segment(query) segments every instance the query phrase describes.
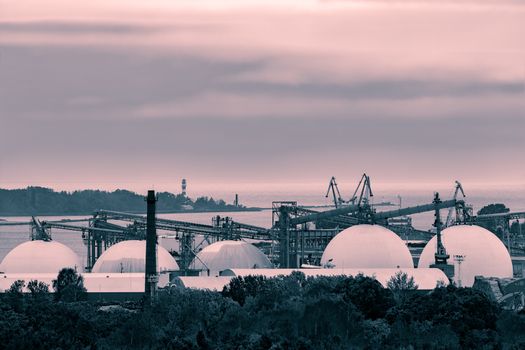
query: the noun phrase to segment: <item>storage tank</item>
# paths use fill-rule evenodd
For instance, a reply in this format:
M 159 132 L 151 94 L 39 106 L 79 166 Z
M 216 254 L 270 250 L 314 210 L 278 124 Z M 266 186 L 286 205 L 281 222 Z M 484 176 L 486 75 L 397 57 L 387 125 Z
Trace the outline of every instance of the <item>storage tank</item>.
M 227 240 L 214 243 L 206 247 L 201 251 L 197 255 L 193 262 L 194 269 L 209 271 L 211 275 L 217 275 L 220 271 L 231 268 L 272 268 L 272 264 L 263 252 L 248 242 Z
M 146 241 L 132 240 L 120 242 L 112 246 L 103 253 L 97 260 L 92 269 L 92 273 L 132 273 L 145 272 Z M 157 244 L 157 271 L 161 272 L 166 271 L 178 271 L 179 267 L 176 261 L 166 249 Z
M 328 267 L 341 268 L 413 268 L 413 261 L 409 250 L 401 238 L 392 231 L 380 225 L 372 225 L 364 224 L 353 226 L 342 231 L 333 238 L 324 250 L 321 260 L 321 265 Z
M 461 279 L 461 286 L 470 287 L 473 285 L 475 276 L 479 275 L 486 277 L 513 277 L 513 271 L 511 258 L 506 248 L 499 238 L 487 229 L 474 225 L 456 225 L 448 228 L 442 231 L 442 240 L 447 252 L 450 256 L 449 260 L 449 264 L 454 264 L 454 280 L 457 284 Z M 427 244 L 421 254 L 418 266 L 425 268 L 434 263 L 434 256 L 436 249 L 436 237 L 433 237 Z M 463 261 L 461 263 L 453 257 L 460 255 Z
M 64 244 L 54 241 L 33 240 L 25 242 L 15 247 L 5 256 L 0 265 L 0 271 L 6 273 L 50 273 L 57 274 L 63 268 L 69 267 L 75 269 L 79 272 L 83 271 L 82 265 L 76 253 Z

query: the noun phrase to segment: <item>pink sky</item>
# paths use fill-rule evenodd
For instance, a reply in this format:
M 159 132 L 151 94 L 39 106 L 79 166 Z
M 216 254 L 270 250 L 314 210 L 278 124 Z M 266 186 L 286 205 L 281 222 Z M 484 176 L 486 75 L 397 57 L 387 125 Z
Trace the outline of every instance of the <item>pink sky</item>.
M 263 188 L 326 182 L 333 175 L 352 180 L 367 170 L 385 187 L 420 186 L 451 183 L 457 178 L 480 188 L 521 185 L 525 184 L 525 167 L 521 157 L 525 146 L 525 5 L 519 1 L 318 1 L 83 1 L 0 1 L 0 187 L 7 188 L 44 185 L 60 189 L 125 187 L 138 190 L 154 185 L 159 189 L 177 187 L 181 177 L 205 187 L 252 186 Z

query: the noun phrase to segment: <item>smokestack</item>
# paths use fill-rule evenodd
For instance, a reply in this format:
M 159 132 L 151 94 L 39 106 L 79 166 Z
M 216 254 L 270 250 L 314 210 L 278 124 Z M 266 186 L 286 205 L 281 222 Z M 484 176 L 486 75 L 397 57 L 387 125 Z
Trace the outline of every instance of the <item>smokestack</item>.
M 156 211 L 156 199 L 154 190 L 149 190 L 146 200 L 147 202 L 147 213 L 146 246 L 145 269 L 145 297 L 147 303 L 151 303 L 156 297 L 158 277 L 157 272 L 157 241 L 155 217 Z

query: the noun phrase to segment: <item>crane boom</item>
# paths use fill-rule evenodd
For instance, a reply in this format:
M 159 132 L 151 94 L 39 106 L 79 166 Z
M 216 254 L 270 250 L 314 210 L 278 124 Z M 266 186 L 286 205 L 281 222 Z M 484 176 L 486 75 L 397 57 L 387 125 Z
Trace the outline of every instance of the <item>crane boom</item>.
M 461 193 L 462 197 L 465 198 L 466 196 L 464 192 L 463 188 L 460 182 L 456 180 L 455 183 L 456 184 L 454 193 L 453 198 L 455 201 L 458 197 L 459 193 Z M 451 226 L 453 223 L 453 213 L 455 208 L 451 207 L 448 211 L 447 217 L 444 226 L 444 228 Z
M 361 178 L 356 188 L 352 197 L 349 202 L 355 205 L 357 200 L 357 205 L 365 204 L 369 204 L 369 198 L 374 196 L 371 187 L 371 181 L 369 176 L 365 172 Z M 359 192 L 359 199 L 357 196 Z
M 345 202 L 341 196 L 336 180 L 334 176 L 332 176 L 331 180 L 330 180 L 327 192 L 325 197 L 328 198 L 330 193 L 331 192 L 332 192 L 334 205 L 336 209 L 337 209 L 339 205 L 344 204 Z

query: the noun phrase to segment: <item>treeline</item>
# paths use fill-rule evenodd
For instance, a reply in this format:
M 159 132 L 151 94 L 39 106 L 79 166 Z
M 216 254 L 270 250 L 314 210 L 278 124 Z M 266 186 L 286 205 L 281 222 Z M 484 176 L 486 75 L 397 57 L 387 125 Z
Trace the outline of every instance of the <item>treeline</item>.
M 101 209 L 132 212 L 144 212 L 145 208 L 144 196 L 127 190 L 118 190 L 111 192 L 96 190 L 85 190 L 69 192 L 56 192 L 52 189 L 40 187 L 27 187 L 29 188 L 12 190 L 0 189 L 0 215 L 62 215 L 91 214 L 94 210 Z M 158 192 L 157 211 L 162 212 L 205 211 L 228 211 L 241 210 L 246 208 L 227 204 L 222 200 L 217 200 L 207 197 L 201 197 L 193 200 L 181 194 L 175 194 L 167 192 Z
M 386 290 L 376 280 L 363 276 L 306 278 L 301 272 L 292 275 L 273 278 L 254 277 L 236 278 L 220 293 L 216 292 L 174 288 L 161 291 L 158 300 L 153 306 L 143 307 L 140 303 L 111 306 L 72 300 L 83 300 L 77 292 L 73 293 L 66 283 L 56 283 L 55 288 L 63 288 L 58 297 L 47 296 L 41 287 L 28 295 L 22 295 L 16 285 L 0 300 L 0 341 L 3 349 L 35 348 L 125 349 L 295 349 L 523 349 L 525 345 L 525 315 L 501 309 L 481 293 L 470 288 L 440 287 L 430 292 L 418 291 L 393 282 Z M 69 276 L 76 286 L 73 290 L 79 291 L 78 280 Z

